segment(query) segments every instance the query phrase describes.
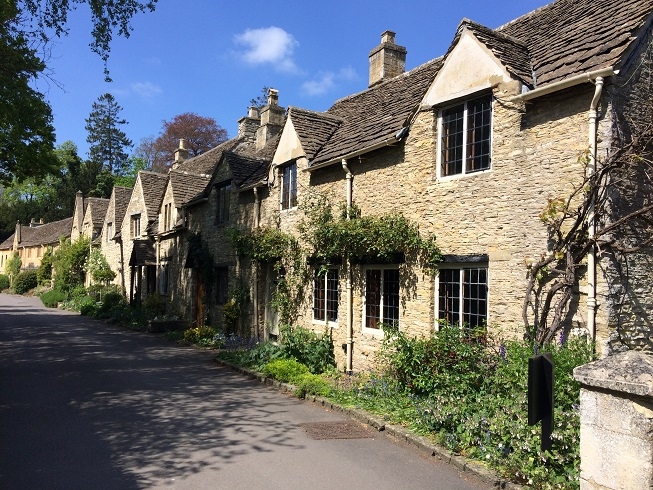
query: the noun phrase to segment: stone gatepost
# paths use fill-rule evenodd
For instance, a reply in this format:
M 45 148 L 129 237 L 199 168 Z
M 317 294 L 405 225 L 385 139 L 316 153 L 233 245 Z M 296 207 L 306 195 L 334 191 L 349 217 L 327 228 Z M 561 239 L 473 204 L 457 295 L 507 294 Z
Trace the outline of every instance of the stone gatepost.
M 640 352 L 629 351 L 578 367 L 574 371 L 574 378 L 581 383 L 580 406 L 580 423 L 581 490 L 599 490 L 616 489 L 633 490 L 653 488 L 653 355 Z

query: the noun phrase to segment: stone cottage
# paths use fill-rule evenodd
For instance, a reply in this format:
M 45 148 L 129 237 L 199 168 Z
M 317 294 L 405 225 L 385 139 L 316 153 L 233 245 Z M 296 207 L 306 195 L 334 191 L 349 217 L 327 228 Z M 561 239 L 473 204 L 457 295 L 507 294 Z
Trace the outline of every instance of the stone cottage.
M 100 247 L 111 269 L 117 274 L 113 282 L 122 288 L 123 292 L 127 292 L 126 285 L 126 272 L 124 267 L 125 261 L 121 238 L 122 223 L 131 197 L 132 189 L 120 186 L 114 186 L 112 193 L 109 199 L 100 237 Z
M 61 240 L 70 237 L 70 233 L 73 217 L 44 224 L 33 219 L 29 226 L 24 226 L 18 222 L 14 233 L 0 244 L 0 273 L 6 273 L 6 263 L 17 251 L 21 259 L 21 267 L 24 271 L 37 269 L 41 264 L 41 259 L 49 246 L 55 251 Z
M 384 32 L 381 44 L 370 53 L 369 89 L 336 102 L 327 112 L 317 114 L 291 107 L 272 164 L 269 198 L 262 204 L 271 218 L 263 225 L 297 233 L 305 198 L 314 191 L 344 205 L 355 205 L 363 216 L 397 211 L 420 225 L 420 232 L 435 234 L 444 258 L 436 276 L 399 260 L 394 263 L 373 260 L 335 265 L 316 278 L 297 319 L 299 323 L 322 331 L 327 324 L 334 337 L 339 364 L 348 370 L 366 367 L 380 344 L 382 323 L 391 323 L 412 334 L 428 334 L 442 321 L 487 326 L 503 335 L 523 335 L 528 266 L 547 254 L 552 236 L 541 215 L 549 203 L 569 196 L 574 182 L 581 182 L 623 143 L 623 116 L 636 114 L 634 97 L 650 97 L 649 74 L 651 1 L 593 2 L 559 0 L 494 30 L 464 19 L 446 55 L 404 73 L 406 49 L 396 44 L 394 32 Z M 602 253 L 599 246 L 590 246 L 564 316 L 566 328 L 576 327 L 598 340 L 603 353 L 616 348 L 649 345 L 651 333 L 647 311 L 653 300 L 650 282 L 650 256 L 646 250 L 626 259 Z M 646 208 L 650 194 L 639 189 L 639 203 Z M 628 261 L 628 275 L 622 274 L 624 261 Z M 588 219 L 610 221 L 610 215 Z

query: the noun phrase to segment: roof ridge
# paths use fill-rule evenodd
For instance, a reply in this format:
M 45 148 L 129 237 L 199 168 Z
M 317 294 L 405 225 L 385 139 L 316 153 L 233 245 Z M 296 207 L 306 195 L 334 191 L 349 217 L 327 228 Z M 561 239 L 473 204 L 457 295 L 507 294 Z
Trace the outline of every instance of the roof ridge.
M 463 18 L 459 24 L 458 29 L 464 25 L 469 25 L 485 29 L 491 33 L 496 36 L 515 43 L 520 45 L 528 50 L 528 46 L 525 41 L 522 40 L 499 31 L 498 29 L 493 29 L 489 27 L 474 21 L 467 18 Z
M 436 58 L 432 59 L 396 76 L 383 81 L 373 86 L 356 93 L 344 97 L 336 100 L 331 107 L 332 107 L 341 102 L 355 98 L 372 91 L 377 90 L 401 79 L 411 75 L 415 72 L 441 61 L 444 57 L 443 55 Z

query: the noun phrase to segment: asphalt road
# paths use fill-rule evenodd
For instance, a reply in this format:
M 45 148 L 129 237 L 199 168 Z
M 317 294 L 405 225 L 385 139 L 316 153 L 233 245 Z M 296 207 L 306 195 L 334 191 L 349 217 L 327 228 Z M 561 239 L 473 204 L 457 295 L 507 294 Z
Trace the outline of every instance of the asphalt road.
M 468 474 L 461 476 L 455 467 L 425 458 L 368 428 L 358 439 L 312 439 L 300 424 L 319 422 L 347 422 L 342 414 L 330 412 L 214 365 L 212 352 L 175 346 L 156 336 L 131 332 L 72 313 L 45 309 L 38 299 L 0 294 L 0 487 L 4 489 L 128 489 L 155 488 L 186 489 L 414 489 L 478 489 L 491 487 Z

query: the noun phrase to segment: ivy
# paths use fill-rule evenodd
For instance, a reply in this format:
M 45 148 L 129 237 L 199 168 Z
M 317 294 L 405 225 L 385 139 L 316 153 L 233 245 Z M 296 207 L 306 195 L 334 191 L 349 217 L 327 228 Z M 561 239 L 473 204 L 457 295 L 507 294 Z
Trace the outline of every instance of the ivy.
M 299 227 L 303 239 L 311 248 L 310 253 L 319 263 L 330 264 L 335 259 L 371 260 L 383 262 L 393 261 L 398 253 L 404 253 L 407 262 L 418 264 L 429 274 L 435 273 L 441 260 L 441 254 L 434 235 L 425 237 L 420 233 L 418 225 L 411 221 L 402 214 L 397 212 L 380 215 L 362 216 L 359 209 L 354 206 L 350 208 L 342 207 L 339 213 L 334 213 L 333 207 L 326 196 L 316 194 L 309 197 L 303 207 L 306 217 Z

